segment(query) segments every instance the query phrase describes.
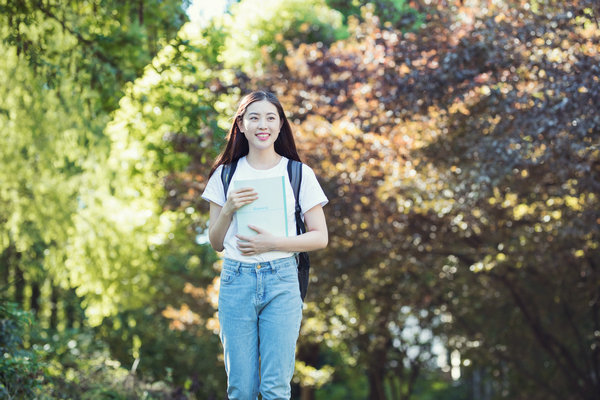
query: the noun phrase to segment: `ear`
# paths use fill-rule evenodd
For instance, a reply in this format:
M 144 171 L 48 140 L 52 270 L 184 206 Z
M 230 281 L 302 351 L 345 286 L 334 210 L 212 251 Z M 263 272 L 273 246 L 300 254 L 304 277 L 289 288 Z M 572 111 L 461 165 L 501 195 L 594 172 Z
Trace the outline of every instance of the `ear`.
M 242 119 L 237 117 L 235 122 L 238 129 L 241 133 L 245 133 L 244 132 L 242 128 Z

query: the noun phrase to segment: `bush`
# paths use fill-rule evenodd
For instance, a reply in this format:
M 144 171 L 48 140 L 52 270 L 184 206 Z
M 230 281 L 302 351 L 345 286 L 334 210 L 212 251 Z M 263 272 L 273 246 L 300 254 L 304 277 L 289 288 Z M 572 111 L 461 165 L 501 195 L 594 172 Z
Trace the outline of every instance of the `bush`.
M 40 387 L 40 367 L 36 353 L 23 347 L 23 339 L 27 327 L 33 324 L 33 318 L 31 314 L 18 308 L 16 304 L 0 299 L 0 398 L 13 399 L 33 398 Z
M 174 391 L 168 383 L 162 382 L 144 382 L 117 361 L 112 358 L 107 344 L 97 338 L 91 330 L 72 330 L 51 335 L 44 341 L 40 336 L 39 343 L 35 347 L 39 352 L 44 362 L 44 391 L 51 399 L 120 399 L 124 400 L 143 399 L 171 399 Z
M 146 382 L 139 379 L 110 356 L 107 344 L 97 339 L 92 331 L 84 330 L 72 330 L 59 333 L 55 332 L 41 331 L 37 326 L 31 313 L 22 310 L 14 303 L 0 300 L 0 399 L 123 399 L 173 399 L 176 392 L 168 382 Z M 179 398 L 186 398 L 184 392 L 179 390 Z M 31 347 L 24 338 L 31 342 Z

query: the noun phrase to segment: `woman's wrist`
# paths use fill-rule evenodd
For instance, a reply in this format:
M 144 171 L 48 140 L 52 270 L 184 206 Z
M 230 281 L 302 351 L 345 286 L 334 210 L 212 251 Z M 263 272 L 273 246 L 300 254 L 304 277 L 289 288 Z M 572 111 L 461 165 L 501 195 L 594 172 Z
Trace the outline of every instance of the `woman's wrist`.
M 222 212 L 223 215 L 229 219 L 231 219 L 233 216 L 235 212 L 236 211 L 232 210 L 230 206 L 229 207 L 227 202 L 223 207 L 221 212 Z
M 286 239 L 283 237 L 273 237 L 273 240 L 270 247 L 271 247 L 271 250 L 269 251 L 282 251 L 282 240 Z

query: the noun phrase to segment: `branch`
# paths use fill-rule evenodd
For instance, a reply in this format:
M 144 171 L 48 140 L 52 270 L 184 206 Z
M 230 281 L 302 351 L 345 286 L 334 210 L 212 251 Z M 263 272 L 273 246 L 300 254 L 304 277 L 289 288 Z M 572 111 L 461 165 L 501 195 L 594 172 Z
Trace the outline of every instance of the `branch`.
M 527 308 L 526 303 L 517 292 L 515 283 L 510 281 L 507 277 L 491 272 L 489 276 L 493 277 L 503 284 L 510 292 L 516 304 L 521 311 L 533 333 L 543 348 L 546 349 L 550 356 L 554 359 L 558 366 L 568 378 L 568 382 L 572 387 L 585 396 L 585 390 L 577 383 L 581 378 L 589 385 L 593 386 L 588 375 L 582 371 L 575 362 L 564 345 L 557 340 L 549 333 L 545 332 L 538 318 Z
M 117 70 L 119 70 L 118 65 L 112 60 L 106 57 L 106 55 L 96 49 L 94 41 L 84 37 L 78 32 L 67 26 L 66 22 L 57 17 L 51 10 L 39 3 L 39 8 L 45 16 L 59 23 L 63 29 L 67 31 L 77 38 L 78 42 L 82 43 L 89 46 L 93 49 L 93 53 L 97 58 L 106 63 Z
M 586 370 L 590 370 L 591 366 L 589 364 L 588 353 L 585 348 L 585 341 L 578 328 L 573 318 L 572 313 L 568 306 L 566 301 L 562 301 L 563 312 L 569 324 L 572 329 L 578 345 L 581 359 L 586 365 Z

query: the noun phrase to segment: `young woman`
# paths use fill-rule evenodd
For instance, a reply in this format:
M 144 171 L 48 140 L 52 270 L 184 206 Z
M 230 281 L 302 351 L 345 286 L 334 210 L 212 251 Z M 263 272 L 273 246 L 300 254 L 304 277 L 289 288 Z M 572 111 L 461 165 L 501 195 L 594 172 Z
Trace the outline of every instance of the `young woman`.
M 294 368 L 295 350 L 302 314 L 302 302 L 298 283 L 296 253 L 324 248 L 328 242 L 327 227 L 322 207 L 328 202 L 311 168 L 303 164 L 299 200 L 307 232 L 296 236 L 294 195 L 287 173 L 288 159 L 300 161 L 289 122 L 278 99 L 270 92 L 256 91 L 245 96 L 240 103 L 228 135 L 226 148 L 216 160 L 202 198 L 210 202 L 209 240 L 215 250 L 225 252 L 220 282 L 219 307 L 220 337 L 223 345 L 228 383 L 228 399 L 255 400 L 260 392 L 264 400 L 289 399 L 291 394 L 290 385 Z M 234 189 L 236 180 L 276 177 L 284 176 L 287 204 L 288 236 L 275 236 L 263 229 L 249 225 L 258 234 L 251 236 L 239 235 L 235 213 L 239 208 L 256 200 L 258 194 L 251 188 Z M 226 196 L 221 178 L 222 167 L 237 160 L 237 165 Z

